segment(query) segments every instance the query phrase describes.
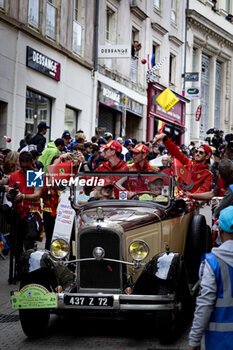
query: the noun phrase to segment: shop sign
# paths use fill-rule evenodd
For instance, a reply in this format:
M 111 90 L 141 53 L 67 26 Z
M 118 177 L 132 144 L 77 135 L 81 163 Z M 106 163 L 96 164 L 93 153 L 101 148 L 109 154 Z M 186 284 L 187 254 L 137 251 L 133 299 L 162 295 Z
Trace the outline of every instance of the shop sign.
M 202 89 L 200 88 L 193 87 L 191 88 L 186 88 L 185 91 L 185 97 L 189 99 L 200 99 L 202 96 Z
M 198 81 L 199 79 L 199 73 L 197 72 L 188 72 L 190 73 L 186 73 L 182 74 L 182 78 L 184 78 L 184 81 Z
M 197 108 L 195 117 L 196 121 L 199 121 L 202 113 L 202 107 L 200 104 Z
M 27 47 L 27 66 L 58 81 L 60 80 L 60 78 L 61 64 L 58 62 L 47 56 L 32 48 L 28 46 Z
M 128 111 L 139 116 L 143 117 L 143 105 L 128 97 L 127 100 L 127 111 Z
M 101 45 L 103 46 L 99 46 L 98 57 L 101 58 L 128 58 L 131 56 L 131 52 L 130 45 Z
M 107 106 L 118 110 L 122 112 L 124 108 L 124 104 L 122 103 L 122 99 L 124 96 L 122 93 L 112 88 L 111 87 L 99 82 L 99 93 L 98 97 L 99 101 Z

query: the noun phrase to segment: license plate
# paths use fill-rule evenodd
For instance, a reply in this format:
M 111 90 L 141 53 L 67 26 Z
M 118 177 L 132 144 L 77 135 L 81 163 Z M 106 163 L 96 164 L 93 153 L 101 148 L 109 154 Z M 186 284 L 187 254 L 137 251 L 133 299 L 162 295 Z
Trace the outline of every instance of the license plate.
M 81 307 L 112 307 L 113 305 L 113 297 L 109 296 L 105 297 L 105 296 L 67 296 L 66 295 L 64 300 L 66 305 L 76 306 Z

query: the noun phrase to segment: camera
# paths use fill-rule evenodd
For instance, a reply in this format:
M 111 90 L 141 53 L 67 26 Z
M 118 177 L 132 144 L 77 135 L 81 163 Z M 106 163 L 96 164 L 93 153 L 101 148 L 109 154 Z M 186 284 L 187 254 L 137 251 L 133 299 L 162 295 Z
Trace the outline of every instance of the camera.
M 205 141 L 207 141 L 209 145 L 215 147 L 216 149 L 216 155 L 219 156 L 219 148 L 223 141 L 221 136 L 220 135 L 220 131 L 218 129 L 214 128 L 210 128 L 206 133 L 207 135 L 211 134 L 215 134 L 214 135 L 212 138 L 210 136 L 205 138 Z M 232 140 L 233 142 L 233 139 Z
M 0 193 L 4 193 L 5 191 L 5 185 L 1 184 L 0 185 Z
M 8 196 L 8 200 L 12 202 L 14 202 L 15 198 L 17 195 L 19 191 L 18 189 L 18 185 L 15 181 L 15 183 L 13 183 L 13 188 L 9 189 Z

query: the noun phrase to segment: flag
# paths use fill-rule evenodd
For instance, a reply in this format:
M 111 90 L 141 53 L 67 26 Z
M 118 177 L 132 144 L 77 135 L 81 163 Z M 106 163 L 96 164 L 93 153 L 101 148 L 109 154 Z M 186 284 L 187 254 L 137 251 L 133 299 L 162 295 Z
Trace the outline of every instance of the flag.
M 153 66 L 155 56 L 154 52 L 153 54 L 147 54 L 148 69 L 148 70 L 152 68 Z
M 174 157 L 173 166 L 173 172 L 175 176 L 179 176 L 179 177 L 185 184 L 190 185 L 191 183 L 191 172 L 185 167 L 183 165 L 180 161 L 175 158 Z
M 173 92 L 167 88 L 157 97 L 156 101 L 166 112 L 170 110 L 179 100 Z
M 72 175 L 73 177 L 73 171 L 72 162 L 63 162 L 65 163 L 60 163 L 47 166 L 47 168 L 49 176 L 55 180 L 62 180 L 64 179 L 69 180 Z
M 161 134 L 163 131 L 164 127 L 166 123 L 161 120 L 159 120 L 158 123 L 157 131 L 158 129 L 157 134 Z

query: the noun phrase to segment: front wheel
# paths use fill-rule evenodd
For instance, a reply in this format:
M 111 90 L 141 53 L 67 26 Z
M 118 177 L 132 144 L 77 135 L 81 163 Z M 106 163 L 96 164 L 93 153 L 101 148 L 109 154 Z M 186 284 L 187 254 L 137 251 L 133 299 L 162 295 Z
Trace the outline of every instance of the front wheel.
M 48 325 L 50 317 L 50 309 L 19 309 L 19 316 L 22 328 L 26 336 L 33 339 L 38 338 L 44 335 L 48 327 Z M 22 281 L 20 285 L 20 289 L 30 284 L 39 284 L 43 286 L 47 289 L 50 290 L 49 286 L 42 283 L 36 279 L 32 278 L 32 280 L 28 281 Z
M 46 331 L 48 326 L 50 315 L 49 309 L 42 309 L 36 310 L 38 309 L 31 309 L 29 310 L 25 309 L 21 309 L 23 310 L 19 310 L 19 315 L 22 328 L 27 337 L 32 338 L 37 338 L 43 335 Z
M 176 267 L 177 273 L 176 277 L 172 280 L 160 280 L 157 287 L 157 295 L 163 295 L 174 294 L 175 298 L 174 297 L 175 308 L 171 310 L 162 310 L 156 312 L 156 322 L 157 334 L 160 342 L 164 344 L 168 344 L 174 342 L 185 328 L 187 321 L 191 316 L 193 311 L 194 300 L 190 293 L 188 283 L 186 269 L 183 259 L 180 259 Z

